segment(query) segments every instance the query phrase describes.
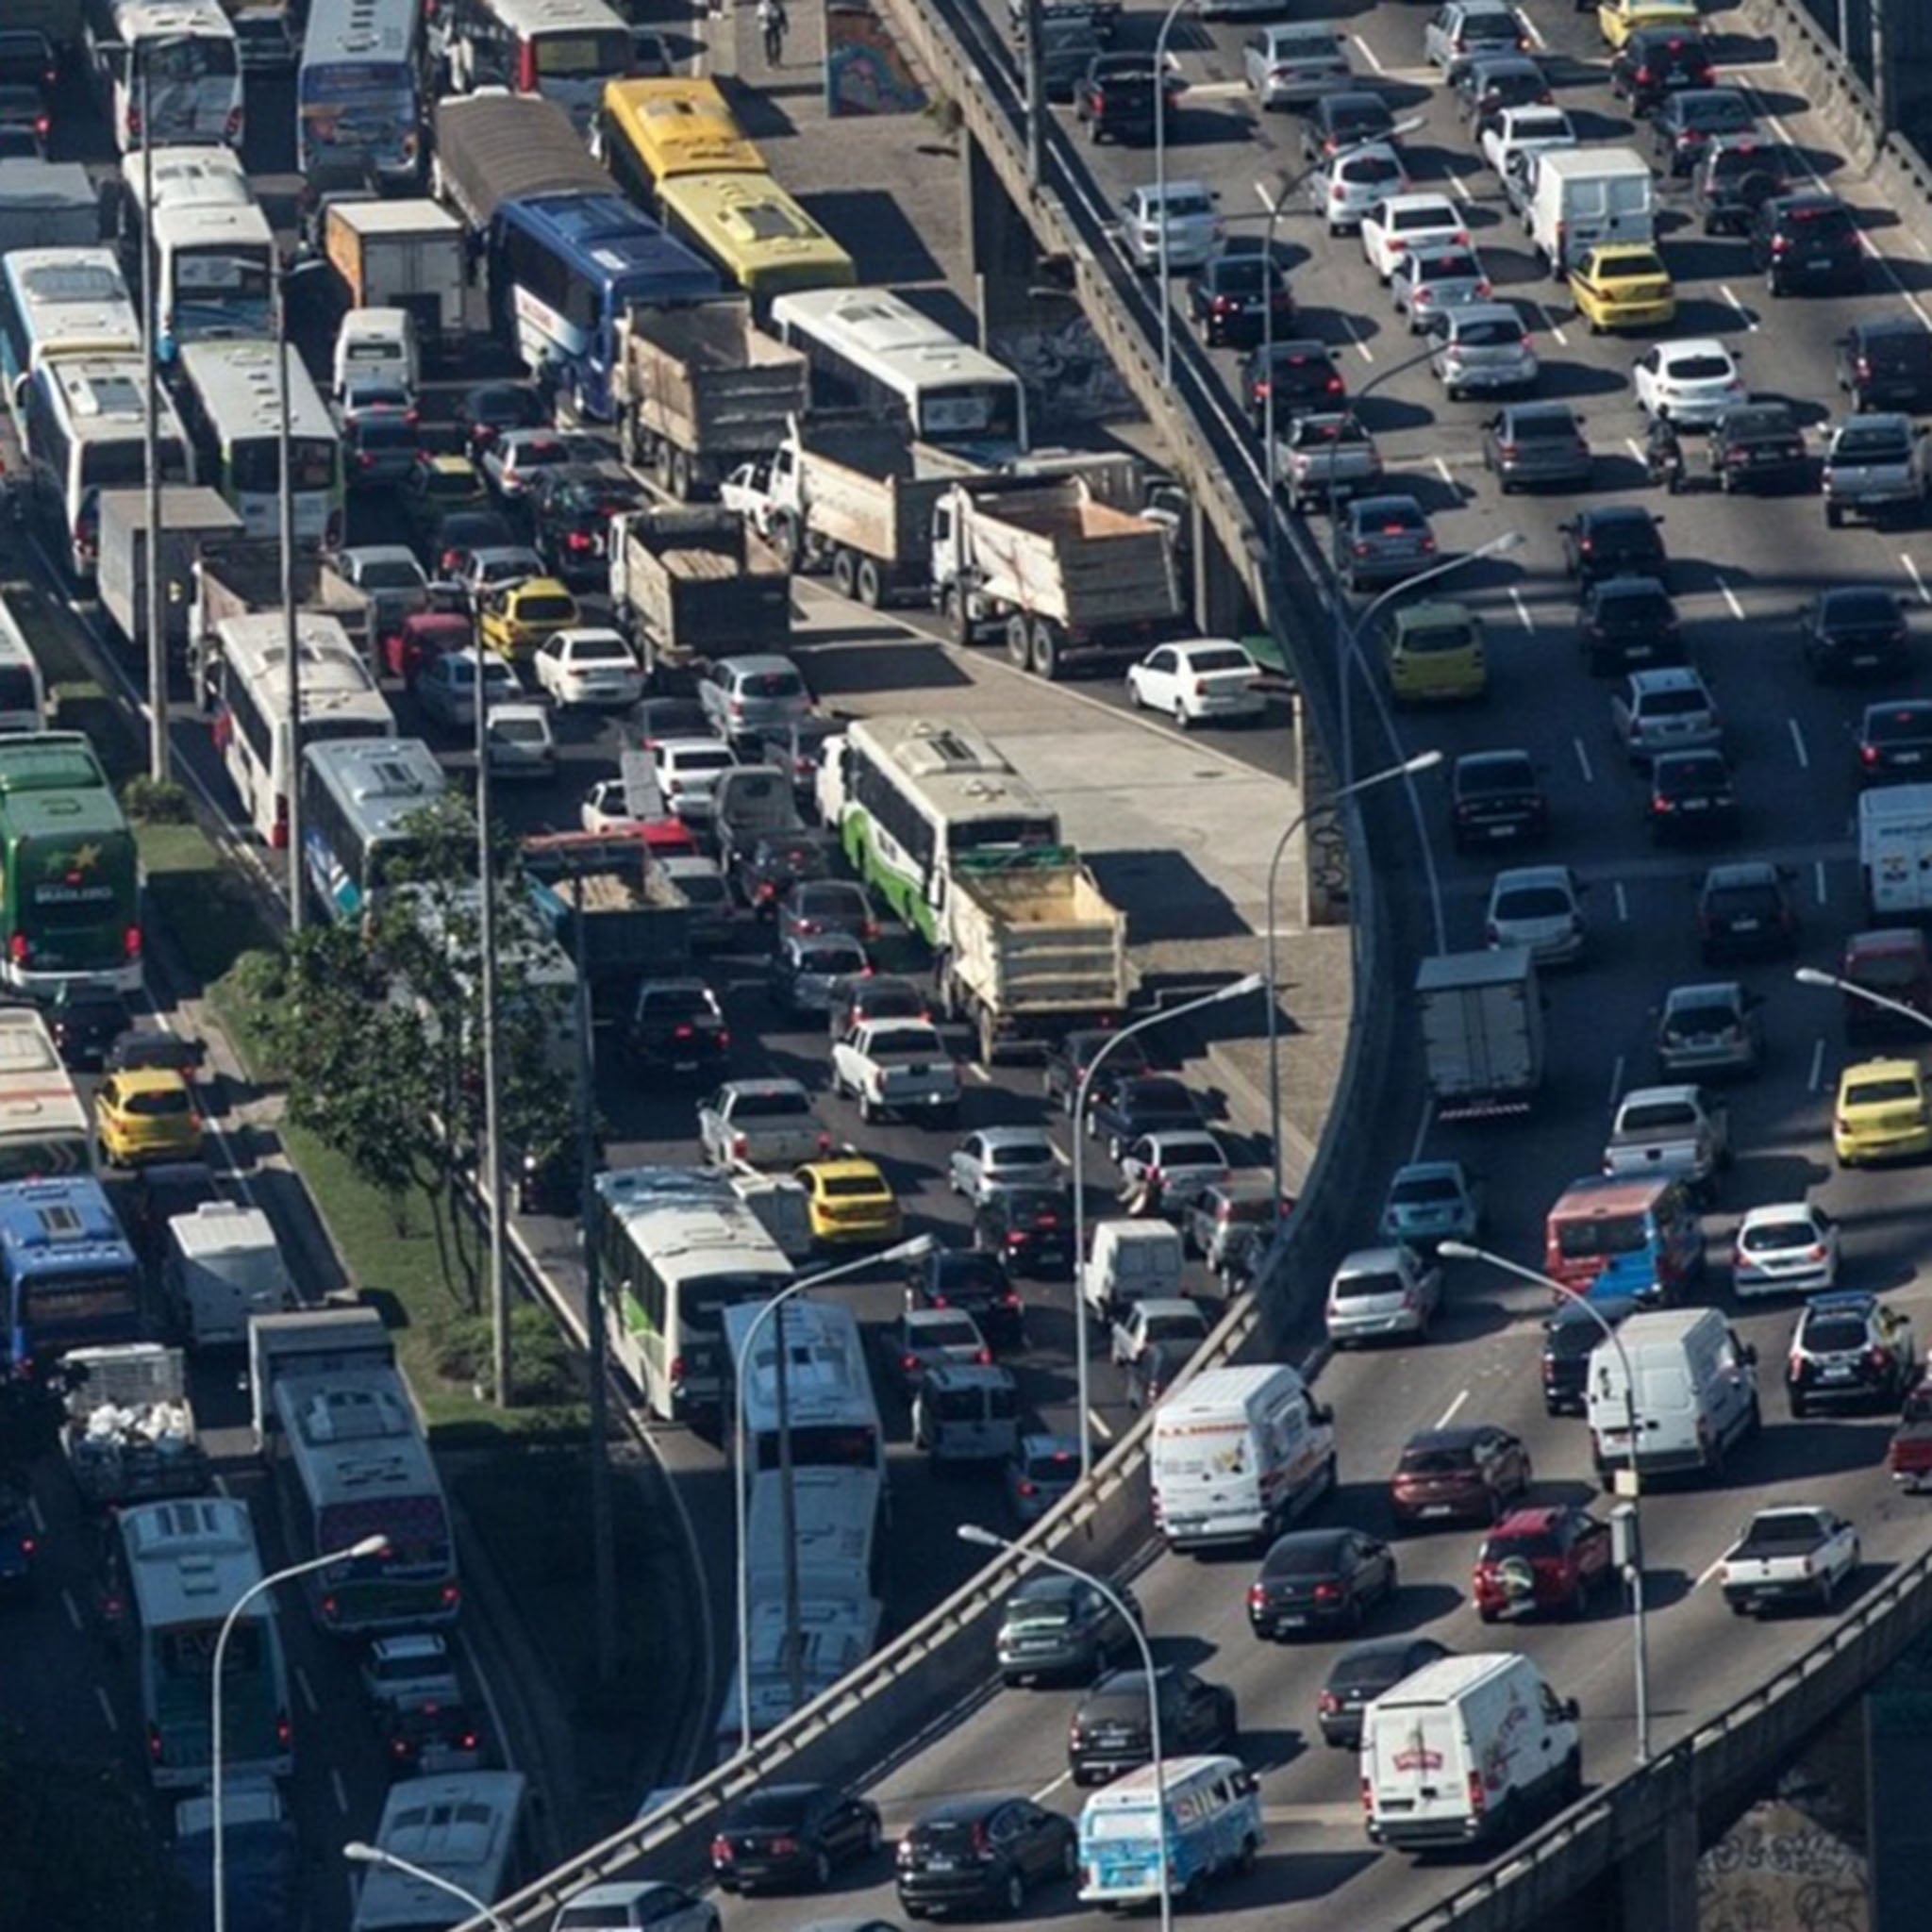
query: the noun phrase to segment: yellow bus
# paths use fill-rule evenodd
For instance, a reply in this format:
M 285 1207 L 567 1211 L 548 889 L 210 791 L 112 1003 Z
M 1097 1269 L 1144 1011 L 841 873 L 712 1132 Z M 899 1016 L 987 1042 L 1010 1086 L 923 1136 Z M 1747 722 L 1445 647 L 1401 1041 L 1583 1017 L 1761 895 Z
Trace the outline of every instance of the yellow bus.
M 611 81 L 606 86 L 594 146 L 616 180 L 632 197 L 648 208 L 664 182 L 684 175 L 767 174 L 767 164 L 756 144 L 744 136 L 716 83 L 707 78 L 678 76 Z
M 658 195 L 659 212 L 668 229 L 710 258 L 754 299 L 763 300 L 796 291 L 854 286 L 858 277 L 852 258 L 768 175 L 683 175 L 663 183 Z

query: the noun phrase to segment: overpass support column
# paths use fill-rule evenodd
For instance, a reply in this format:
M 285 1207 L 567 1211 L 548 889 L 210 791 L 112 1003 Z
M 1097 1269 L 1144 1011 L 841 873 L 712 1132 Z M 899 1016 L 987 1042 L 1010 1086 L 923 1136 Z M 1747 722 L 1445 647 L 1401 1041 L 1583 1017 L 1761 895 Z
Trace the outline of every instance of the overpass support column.
M 1660 1831 L 1624 1857 L 1618 1868 L 1622 1925 L 1625 1932 L 1698 1932 L 1697 1865 L 1699 1851 L 1698 1815 L 1694 1804 L 1673 1807 L 1660 1822 Z
M 964 225 L 974 284 L 976 316 L 982 346 L 1030 315 L 1029 291 L 1037 279 L 1038 243 L 1023 213 L 1015 206 L 980 144 L 962 129 L 959 140 L 962 162 L 961 184 L 965 201 Z
M 1197 501 L 1191 510 L 1192 604 L 1200 634 L 1240 639 L 1258 624 L 1241 569 L 1227 555 L 1210 520 Z

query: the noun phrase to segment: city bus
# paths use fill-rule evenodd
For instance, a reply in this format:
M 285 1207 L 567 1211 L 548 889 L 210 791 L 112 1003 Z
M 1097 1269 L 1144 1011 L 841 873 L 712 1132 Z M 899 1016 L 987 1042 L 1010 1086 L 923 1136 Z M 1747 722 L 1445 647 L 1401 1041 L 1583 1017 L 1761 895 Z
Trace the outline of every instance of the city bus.
M 202 203 L 158 205 L 147 226 L 154 252 L 157 356 L 170 362 L 183 344 L 205 341 L 266 339 L 273 331 L 273 301 L 278 260 L 274 235 L 264 212 L 254 203 L 239 206 Z
M 121 164 L 123 240 L 129 240 L 147 217 L 151 184 L 154 209 L 193 206 L 245 207 L 256 205 L 256 196 L 243 161 L 234 150 L 218 144 L 159 147 L 125 157 Z
M 291 755 L 287 626 L 283 612 L 270 611 L 225 619 L 217 628 L 215 741 L 248 823 L 272 849 L 286 849 Z M 393 714 L 339 619 L 306 610 L 297 617 L 297 641 L 304 747 L 340 740 L 392 740 L 398 735 Z
M 22 1006 L 0 1008 L 0 1181 L 56 1178 L 86 1174 L 91 1171 L 92 1141 L 91 1118 L 73 1076 L 62 1062 L 45 1019 L 37 1008 Z
M 772 304 L 770 325 L 780 339 L 808 356 L 812 367 L 814 401 L 824 407 L 860 408 L 881 414 L 903 412 L 917 439 L 929 443 L 971 449 L 986 460 L 1008 460 L 1029 447 L 1024 386 L 1013 370 L 957 338 L 890 290 L 827 288 L 780 295 Z
M 1058 816 L 987 738 L 971 724 L 888 716 L 852 722 L 841 737 L 827 743 L 824 758 L 833 767 L 841 841 L 859 875 L 887 900 L 900 918 L 934 944 L 951 868 L 963 858 L 984 862 L 1025 855 L 1036 858 L 1063 845 Z
M 98 1179 L 86 1173 L 0 1183 L 0 1290 L 6 1297 L 8 1363 L 16 1375 L 41 1373 L 73 1348 L 127 1342 L 142 1339 L 142 1265 Z
M 42 362 L 25 383 L 20 418 L 33 508 L 75 581 L 85 585 L 95 576 L 98 554 L 100 491 L 142 487 L 146 476 L 147 369 L 140 354 L 60 356 Z M 157 457 L 163 484 L 192 481 L 192 467 L 184 429 L 165 391 L 157 397 Z
M 18 992 L 49 998 L 69 985 L 107 986 L 133 993 L 142 986 L 142 937 L 137 854 L 133 836 L 88 740 L 80 733 L 46 733 L 0 739 L 0 982 Z
M 721 292 L 714 270 L 613 192 L 535 196 L 504 202 L 496 211 L 489 245 L 491 291 L 499 340 L 509 339 L 525 365 L 570 395 L 580 416 L 608 421 L 612 413 L 610 376 L 617 352 L 617 324 L 634 306 L 696 302 Z
M 407 875 L 423 849 L 410 828 L 417 815 L 448 792 L 447 773 L 433 752 L 419 739 L 341 740 L 305 745 L 301 779 L 301 819 L 306 876 L 317 903 L 331 920 L 344 924 L 359 920 L 373 908 L 381 891 L 401 874 Z
M 297 169 L 307 175 L 326 158 L 352 157 L 368 160 L 385 184 L 408 188 L 417 177 L 422 150 L 419 28 L 421 0 L 310 0 L 296 83 Z
M 219 142 L 240 150 L 243 129 L 243 81 L 234 25 L 217 0 L 85 0 L 84 37 L 91 74 L 119 152 L 125 155 L 151 140 L 159 144 Z M 142 126 L 142 92 L 153 125 Z
M 768 164 L 758 146 L 744 135 L 716 81 L 701 75 L 629 79 L 611 83 L 604 91 L 592 148 L 622 188 L 643 207 L 652 207 L 663 183 L 680 175 L 769 174 Z
M 365 1863 L 359 1869 L 349 1932 L 447 1932 L 466 1908 L 454 1900 L 472 1899 L 488 1908 L 502 1900 L 532 1865 L 524 1774 L 511 1771 L 475 1771 L 408 1778 L 391 1785 L 372 1842 L 402 1864 Z M 408 1874 L 404 1865 L 433 1874 L 453 1889 L 446 1891 Z
M 637 1168 L 598 1174 L 591 1196 L 590 1240 L 596 1243 L 613 1354 L 637 1384 L 653 1416 L 685 1422 L 694 1415 L 718 1411 L 727 1391 L 729 1371 L 722 1310 L 736 1303 L 765 1298 L 792 1280 L 792 1265 L 753 1208 L 741 1200 L 724 1198 L 709 1177 L 675 1168 Z
M 12 590 L 0 589 L 0 738 L 37 735 L 47 727 L 47 697 L 45 678 L 16 609 L 16 600 L 31 594 L 23 587 Z
M 25 437 L 24 408 L 25 378 L 44 361 L 69 354 L 141 354 L 143 334 L 119 260 L 111 250 L 100 247 L 12 250 L 0 257 L 0 370 L 16 429 Z
M 179 353 L 181 415 L 196 457 L 197 479 L 216 489 L 241 516 L 248 537 L 279 537 L 279 405 L 275 347 L 268 341 L 191 342 Z M 338 427 L 295 349 L 287 347 L 294 531 L 298 543 L 310 547 L 340 541 L 343 519 L 344 474 Z
M 208 1784 L 212 1766 L 214 1658 L 224 1623 L 241 1599 L 262 1581 L 264 1573 L 247 1504 L 213 1495 L 123 1507 L 117 1518 L 119 1593 L 135 1621 L 139 1676 L 149 1773 L 157 1789 L 194 1790 Z M 234 1621 L 223 1657 L 223 1768 L 225 1779 L 271 1779 L 291 1775 L 293 1764 L 287 1677 L 272 1594 L 261 1591 Z
M 723 1317 L 733 1381 L 733 1406 L 724 1433 L 731 1456 L 737 1454 L 739 1411 L 743 1413 L 746 1469 L 757 1473 L 779 1468 L 781 1423 L 776 1384 L 780 1323 L 783 1326 L 786 1382 L 784 1421 L 792 1466 L 868 1470 L 884 1474 L 884 1435 L 858 1326 L 850 1309 L 841 1303 L 814 1301 L 803 1293 L 759 1322 L 759 1305 L 742 1302 L 724 1307 Z M 758 1325 L 749 1368 L 746 1361 L 747 1340 L 756 1322 Z
M 603 0 L 454 0 L 445 10 L 455 85 L 464 92 L 493 85 L 551 99 L 563 108 L 580 132 L 589 129 L 608 83 L 631 73 L 635 44 L 629 25 Z

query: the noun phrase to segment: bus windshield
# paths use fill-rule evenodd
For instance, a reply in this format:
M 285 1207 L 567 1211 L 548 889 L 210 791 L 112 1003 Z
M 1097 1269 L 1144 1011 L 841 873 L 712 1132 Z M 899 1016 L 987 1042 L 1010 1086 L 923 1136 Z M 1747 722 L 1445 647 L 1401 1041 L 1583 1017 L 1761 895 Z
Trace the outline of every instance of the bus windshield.
M 630 38 L 622 31 L 544 33 L 534 38 L 536 71 L 540 77 L 560 79 L 598 76 L 620 76 L 627 72 L 631 62 Z
M 123 441 L 91 441 L 82 445 L 80 460 L 80 485 L 85 490 L 130 488 L 142 485 L 145 479 L 142 441 L 138 438 Z M 180 443 L 170 437 L 158 445 L 163 481 L 183 484 L 188 480 L 186 455 Z
M 223 329 L 252 337 L 267 337 L 272 333 L 271 308 L 272 266 L 265 253 L 225 248 L 176 252 L 174 258 L 175 333 L 183 340 Z
M 144 76 L 156 87 L 211 78 L 233 78 L 239 72 L 237 46 L 231 36 L 171 34 L 140 42 Z
M 272 437 L 236 441 L 231 447 L 230 467 L 234 489 L 248 493 L 275 493 L 279 488 L 276 440 Z M 298 437 L 291 440 L 291 486 L 298 491 L 326 491 L 333 487 L 338 446 L 333 441 Z

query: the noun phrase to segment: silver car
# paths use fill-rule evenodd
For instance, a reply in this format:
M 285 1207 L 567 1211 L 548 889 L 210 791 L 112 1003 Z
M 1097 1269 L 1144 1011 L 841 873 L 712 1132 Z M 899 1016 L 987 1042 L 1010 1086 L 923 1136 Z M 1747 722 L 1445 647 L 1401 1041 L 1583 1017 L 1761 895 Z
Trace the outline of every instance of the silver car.
M 1146 1191 L 1154 1208 L 1165 1216 L 1179 1217 L 1193 1199 L 1209 1187 L 1227 1180 L 1231 1167 L 1224 1148 L 1214 1135 L 1206 1129 L 1157 1131 L 1141 1137 L 1123 1150 L 1118 1162 L 1124 1186 Z
M 1357 1250 L 1344 1257 L 1331 1279 L 1325 1308 L 1325 1327 L 1330 1341 L 1338 1345 L 1397 1337 L 1424 1338 L 1441 1304 L 1441 1277 L 1439 1266 L 1401 1245 Z
M 1432 321 L 1433 348 L 1430 366 L 1451 401 L 1472 393 L 1495 393 L 1532 389 L 1540 377 L 1540 366 L 1519 310 L 1509 302 L 1473 302 L 1441 311 Z
M 1559 485 L 1587 488 L 1592 476 L 1593 457 L 1579 419 L 1567 402 L 1548 401 L 1511 404 L 1483 425 L 1482 451 L 1486 467 L 1497 477 L 1503 494 L 1522 486 Z
M 1498 874 L 1492 885 L 1485 918 L 1485 940 L 1491 949 L 1527 947 L 1540 967 L 1569 963 L 1583 957 L 1587 930 L 1581 908 L 1581 891 L 1573 873 L 1566 865 L 1510 868 Z
M 1307 192 L 1312 210 L 1325 221 L 1332 237 L 1358 228 L 1363 216 L 1381 200 L 1411 192 L 1412 185 L 1398 149 L 1388 142 L 1371 142 L 1343 152 L 1307 176 Z
M 949 1155 L 948 1187 L 975 1204 L 996 1188 L 1026 1185 L 1058 1186 L 1060 1179 L 1059 1156 L 1042 1130 L 1020 1125 L 984 1128 L 972 1133 Z
M 398 629 L 406 616 L 428 609 L 431 600 L 427 577 L 413 550 L 404 544 L 372 544 L 341 550 L 336 560 L 339 572 L 371 598 L 371 620 L 379 638 Z
M 1340 574 L 1350 591 L 1401 582 L 1439 561 L 1437 543 L 1428 519 L 1418 501 L 1411 495 L 1373 495 L 1354 498 L 1347 506 L 1339 525 Z
M 1668 1075 L 1692 1075 L 1718 1073 L 1754 1074 L 1758 1070 L 1763 1049 L 1760 995 L 1748 994 L 1738 981 L 1689 984 L 1670 990 L 1658 1020 L 1657 1053 L 1659 1071 Z
M 1723 741 L 1723 724 L 1718 707 L 1699 673 L 1685 666 L 1631 672 L 1623 690 L 1613 694 L 1610 703 L 1612 729 L 1633 762 L 1643 763 L 1661 751 L 1718 747 Z
M 1152 185 L 1133 189 L 1124 199 L 1121 244 L 1130 263 L 1142 273 L 1158 274 L 1160 264 L 1160 236 L 1164 219 L 1166 233 L 1166 266 L 1171 273 L 1196 270 L 1205 264 L 1220 246 L 1224 231 L 1216 192 L 1199 181 L 1168 181 L 1164 189 Z
M 716 660 L 698 679 L 697 694 L 714 731 L 726 738 L 740 738 L 755 731 L 784 725 L 808 714 L 813 698 L 802 676 L 790 658 L 774 652 L 730 657 Z
M 1353 78 L 1342 31 L 1331 21 L 1314 21 L 1273 25 L 1249 35 L 1242 45 L 1245 76 L 1264 110 L 1313 102 L 1334 88 L 1349 86 Z
M 1395 262 L 1389 284 L 1395 311 L 1406 319 L 1411 334 L 1422 334 L 1436 317 L 1457 308 L 1491 299 L 1492 285 L 1474 247 L 1440 242 L 1420 245 L 1407 251 Z
M 1024 1526 L 1037 1522 L 1076 1485 L 1080 1469 L 1080 1445 L 1077 1438 L 1048 1434 L 1024 1435 L 1005 1466 L 1005 1484 L 1008 1505 L 1014 1519 Z

